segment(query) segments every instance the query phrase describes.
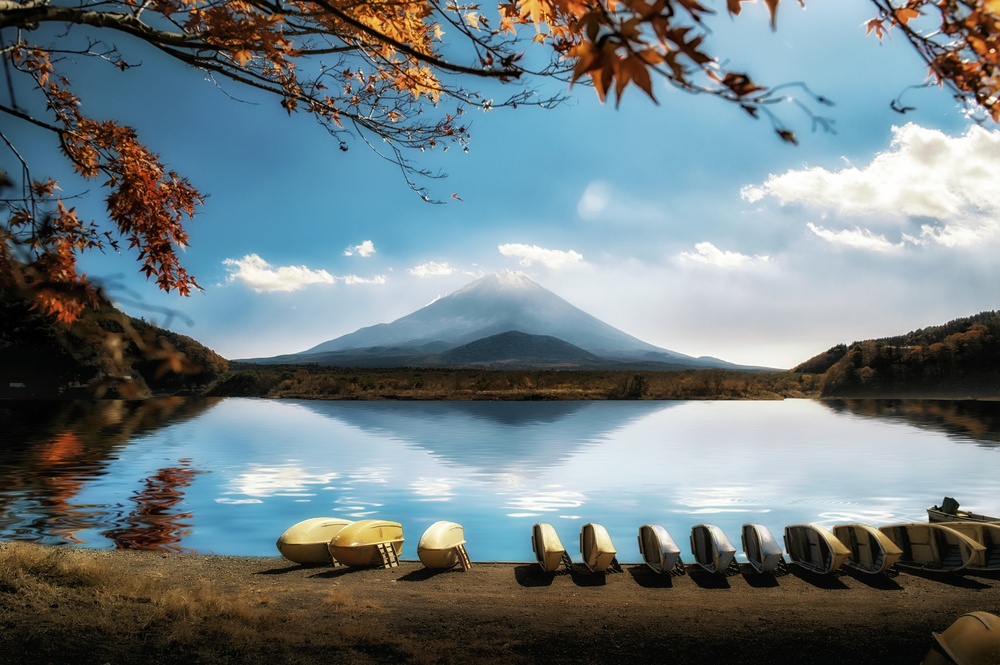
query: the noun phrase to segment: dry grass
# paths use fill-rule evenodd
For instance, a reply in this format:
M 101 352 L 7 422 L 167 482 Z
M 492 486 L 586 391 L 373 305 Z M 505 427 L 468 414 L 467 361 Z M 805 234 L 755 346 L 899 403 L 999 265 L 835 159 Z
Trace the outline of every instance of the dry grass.
M 289 663 L 314 662 L 318 653 L 325 653 L 324 660 L 339 653 L 351 662 L 374 662 L 390 655 L 414 663 L 431 662 L 424 657 L 426 647 L 404 634 L 388 634 L 378 619 L 381 604 L 371 599 L 356 600 L 347 590 L 330 590 L 305 607 L 293 598 L 285 602 L 249 588 L 231 591 L 205 579 L 183 579 L 127 574 L 118 567 L 106 564 L 110 557 L 19 542 L 0 542 L 0 625 L 5 626 L 0 642 L 0 662 L 65 662 L 126 663 L 153 660 L 162 663 L 250 663 L 278 659 Z

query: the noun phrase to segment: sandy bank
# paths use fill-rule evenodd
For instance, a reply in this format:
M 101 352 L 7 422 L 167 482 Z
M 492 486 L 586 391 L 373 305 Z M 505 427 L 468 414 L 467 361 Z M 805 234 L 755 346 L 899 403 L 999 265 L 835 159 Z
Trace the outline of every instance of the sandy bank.
M 919 663 L 930 645 L 931 631 L 941 631 L 962 613 L 978 610 L 1000 613 L 1000 577 L 993 575 L 936 575 L 902 572 L 894 577 L 854 575 L 819 576 L 795 570 L 778 577 L 744 573 L 727 577 L 705 574 L 689 567 L 687 576 L 661 577 L 636 564 L 625 564 L 621 573 L 591 575 L 581 567 L 569 573 L 546 574 L 533 564 L 475 564 L 470 571 L 433 572 L 412 561 L 390 570 L 304 567 L 279 559 L 74 550 L 60 555 L 61 565 L 89 570 L 98 581 L 79 580 L 61 573 L 38 573 L 35 580 L 10 581 L 9 547 L 0 548 L 4 574 L 0 579 L 0 615 L 4 623 L 0 662 L 203 662 L 208 663 L 309 662 L 524 663 L 611 663 L 653 658 L 655 662 L 768 663 Z

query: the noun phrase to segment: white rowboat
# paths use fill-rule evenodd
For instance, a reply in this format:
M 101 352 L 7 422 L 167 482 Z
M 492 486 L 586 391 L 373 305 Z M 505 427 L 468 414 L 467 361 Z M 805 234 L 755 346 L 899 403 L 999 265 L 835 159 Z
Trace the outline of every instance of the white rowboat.
M 744 553 L 753 569 L 759 573 L 773 572 L 784 561 L 782 548 L 765 525 L 748 523 L 742 526 L 741 539 Z
M 639 548 L 645 564 L 654 571 L 658 573 L 668 573 L 682 567 L 681 554 L 680 549 L 668 532 L 663 526 L 649 524 L 640 526 L 638 537 Z
M 902 550 L 883 533 L 873 527 L 863 524 L 844 524 L 833 526 L 833 533 L 850 551 L 850 556 L 844 564 L 862 572 L 873 574 L 884 573 L 902 557 Z
M 569 567 L 570 559 L 554 528 L 549 523 L 537 523 L 533 526 L 532 535 L 532 547 L 538 563 L 545 572 L 556 572 L 564 563 Z
M 394 567 L 398 565 L 398 558 L 401 553 L 404 539 L 401 524 L 390 521 L 371 519 L 355 522 L 343 528 L 329 543 L 330 554 L 335 562 L 348 566 L 365 567 L 375 566 Z
M 701 524 L 693 527 L 690 535 L 691 549 L 696 562 L 706 570 L 715 573 L 723 573 L 728 569 L 735 559 L 736 550 L 720 527 L 708 524 Z
M 787 525 L 784 534 L 785 546 L 791 562 L 813 572 L 827 575 L 837 570 L 846 562 L 850 555 L 850 550 L 828 530 L 820 526 L 811 524 Z
M 332 564 L 332 559 L 326 544 L 341 530 L 353 522 L 344 519 L 328 517 L 316 517 L 299 522 L 288 528 L 276 541 L 276 547 L 283 557 L 296 563 L 309 565 L 320 564 Z
M 467 570 L 472 566 L 465 548 L 464 528 L 455 522 L 439 521 L 431 525 L 422 535 L 417 546 L 418 557 L 423 565 L 428 568 L 443 569 L 449 569 L 460 564 L 463 570 Z
M 616 549 L 606 529 L 601 524 L 589 523 L 582 527 L 580 535 L 580 550 L 583 557 L 584 563 L 591 572 L 604 572 L 615 563 Z

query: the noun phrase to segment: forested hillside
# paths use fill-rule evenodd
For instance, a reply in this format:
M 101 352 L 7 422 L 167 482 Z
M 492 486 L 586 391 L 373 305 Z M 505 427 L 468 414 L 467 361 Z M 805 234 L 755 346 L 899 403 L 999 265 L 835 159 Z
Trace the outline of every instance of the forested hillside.
M 988 311 L 972 316 L 951 321 L 943 325 L 919 329 L 900 336 L 856 342 L 850 345 L 838 345 L 794 368 L 793 372 L 822 374 L 821 391 L 823 396 L 853 395 L 976 397 L 1000 395 L 1000 312 Z
M 228 369 L 228 361 L 192 338 L 169 331 L 124 314 L 105 301 L 99 310 L 89 309 L 73 324 L 59 324 L 31 308 L 31 304 L 12 290 L 0 289 L 0 396 L 32 398 L 107 396 L 142 398 L 154 393 L 172 393 L 200 388 Z

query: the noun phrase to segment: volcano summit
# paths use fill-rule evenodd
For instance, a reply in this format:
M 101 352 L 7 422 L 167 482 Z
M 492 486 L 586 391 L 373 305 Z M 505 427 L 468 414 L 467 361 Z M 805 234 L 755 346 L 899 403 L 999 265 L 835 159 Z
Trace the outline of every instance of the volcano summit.
M 367 327 L 325 342 L 299 353 L 252 360 L 261 363 L 312 364 L 349 367 L 395 366 L 600 369 L 675 369 L 708 368 L 752 369 L 709 357 L 696 358 L 648 344 L 586 313 L 538 284 L 521 272 L 504 271 L 488 275 L 408 315 L 391 322 Z

